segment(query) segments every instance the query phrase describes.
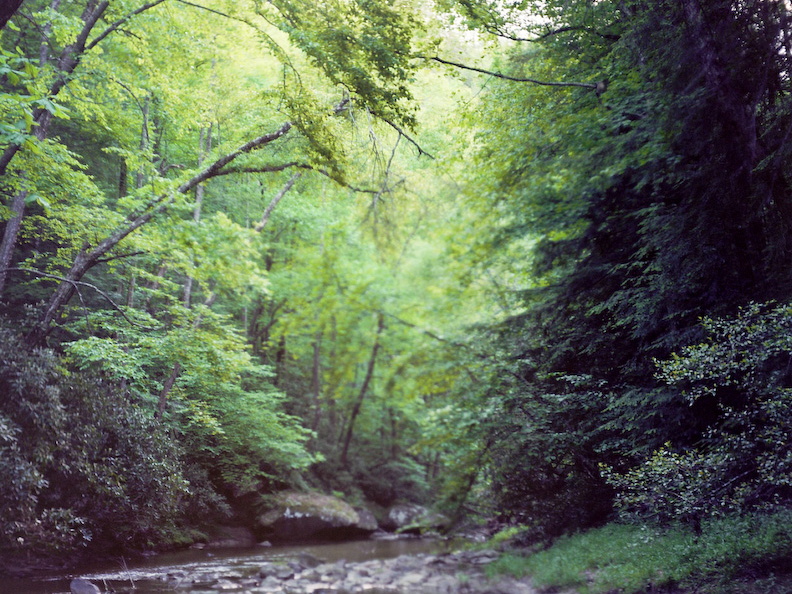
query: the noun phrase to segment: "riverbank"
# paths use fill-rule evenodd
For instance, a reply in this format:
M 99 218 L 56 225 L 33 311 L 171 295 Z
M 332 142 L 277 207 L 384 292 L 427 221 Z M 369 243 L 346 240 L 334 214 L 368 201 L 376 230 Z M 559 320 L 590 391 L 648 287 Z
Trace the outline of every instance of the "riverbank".
M 278 592 L 297 594 L 317 594 L 367 592 L 371 594 L 438 594 L 449 593 L 534 594 L 528 578 L 511 576 L 489 577 L 487 569 L 501 554 L 493 550 L 459 551 L 455 543 L 442 540 L 414 538 L 388 540 L 366 540 L 328 544 L 240 548 L 193 549 L 160 554 L 144 559 L 118 559 L 112 563 L 101 562 L 70 572 L 53 572 L 23 579 L 0 579 L 0 594 L 60 594 L 69 591 L 69 581 L 76 576 L 90 581 L 104 590 L 119 594 L 161 594 L 167 592 L 182 592 L 262 594 Z
M 537 589 L 551 591 L 583 591 L 590 594 L 663 592 L 677 594 L 790 594 L 792 590 L 792 511 L 778 511 L 708 519 L 702 523 L 701 532 L 697 533 L 683 525 L 663 527 L 641 524 L 613 524 L 557 539 L 549 548 L 533 551 L 512 549 L 490 565 L 488 571 L 493 575 L 529 576 Z
M 253 594 L 277 593 L 294 594 L 355 593 L 362 592 L 384 594 L 536 594 L 528 579 L 511 577 L 487 578 L 484 568 L 500 556 L 495 550 L 457 552 L 434 555 L 424 554 L 406 555 L 391 559 L 377 559 L 361 562 L 349 562 L 344 560 L 328 563 L 305 553 L 285 562 L 263 564 L 254 574 L 243 576 L 236 572 L 217 573 L 188 570 L 170 573 L 162 578 L 170 589 L 199 589 L 203 592 L 213 593 L 237 591 Z

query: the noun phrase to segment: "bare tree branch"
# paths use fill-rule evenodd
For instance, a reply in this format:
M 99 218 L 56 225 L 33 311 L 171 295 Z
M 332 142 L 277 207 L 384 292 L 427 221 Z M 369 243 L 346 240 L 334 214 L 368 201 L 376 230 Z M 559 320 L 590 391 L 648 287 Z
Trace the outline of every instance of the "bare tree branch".
M 227 18 L 235 20 L 241 20 L 230 15 L 214 9 L 191 2 L 184 0 L 175 0 L 178 2 L 194 8 L 197 8 Z
M 518 82 L 522 82 L 535 84 L 543 86 L 564 87 L 572 87 L 585 88 L 594 90 L 598 90 L 598 83 L 566 82 L 558 82 L 542 81 L 537 79 L 529 78 L 514 77 L 497 72 L 490 71 L 443 59 L 436 56 L 423 56 L 419 55 L 414 57 L 437 62 L 441 64 L 472 71 L 507 80 Z
M 373 115 L 387 124 L 396 131 L 409 142 L 418 150 L 419 155 L 425 155 L 433 160 L 435 157 L 419 145 L 417 141 L 410 136 L 400 127 L 389 119 L 375 112 L 372 112 Z
M 255 232 L 260 232 L 266 225 L 272 212 L 280 201 L 302 175 L 302 173 L 298 172 L 291 177 L 284 186 L 269 203 L 264 212 L 261 220 L 254 228 Z
M 119 28 L 133 17 L 164 2 L 166 0 L 155 0 L 142 6 L 114 22 L 101 33 L 90 43 L 85 47 L 86 51 L 93 48 L 111 33 Z
M 580 31 L 594 35 L 608 40 L 615 41 L 619 40 L 621 36 L 614 34 L 603 33 L 584 26 L 567 26 L 548 31 L 536 37 L 530 38 L 516 36 L 505 31 L 500 27 L 496 25 L 484 25 L 485 30 L 495 36 L 517 42 L 522 42 L 537 43 L 545 40 L 551 37 L 567 32 Z
M 236 174 L 273 173 L 283 171 L 290 168 L 307 169 L 314 169 L 309 165 L 295 161 L 273 165 L 250 166 L 226 168 L 218 172 L 214 177 L 217 177 Z
M 83 308 L 87 313 L 87 308 L 83 300 L 78 287 L 86 287 L 95 291 L 103 297 L 111 306 L 115 310 L 131 325 L 147 330 L 158 330 L 162 328 L 150 327 L 139 323 L 132 320 L 112 298 L 104 291 L 93 284 L 43 272 L 33 269 L 21 267 L 8 267 L 5 271 L 20 271 L 30 273 L 42 277 L 68 283 L 73 286 L 75 290 L 80 296 Z
M 98 259 L 96 264 L 102 263 L 106 263 L 115 260 L 127 258 L 145 254 L 148 252 L 142 251 L 134 251 L 136 252 L 125 253 Z

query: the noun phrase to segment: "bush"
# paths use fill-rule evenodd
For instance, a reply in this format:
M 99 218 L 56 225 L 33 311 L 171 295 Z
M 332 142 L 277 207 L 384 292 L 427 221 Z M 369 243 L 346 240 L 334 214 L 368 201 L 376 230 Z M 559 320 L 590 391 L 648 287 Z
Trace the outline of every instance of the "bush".
M 649 515 L 664 522 L 681 519 L 689 522 L 698 531 L 704 517 L 770 507 L 783 507 L 792 503 L 792 454 L 788 442 L 792 429 L 792 306 L 752 305 L 731 320 L 703 320 L 709 338 L 707 342 L 685 348 L 680 354 L 660 363 L 658 376 L 669 385 L 678 389 L 691 407 L 696 407 L 705 426 L 700 443 L 686 449 L 669 442 L 638 467 L 621 474 L 606 469 L 609 482 L 619 490 L 617 505 L 624 516 Z
M 27 550 L 40 554 L 60 554 L 93 544 L 106 551 L 121 548 L 145 548 L 165 543 L 173 535 L 184 510 L 196 501 L 181 471 L 181 452 L 145 411 L 126 400 L 113 385 L 89 373 L 68 371 L 52 351 L 44 349 L 29 350 L 18 336 L 0 325 L 0 392 L 5 396 L 0 402 L 0 550 L 11 551 Z

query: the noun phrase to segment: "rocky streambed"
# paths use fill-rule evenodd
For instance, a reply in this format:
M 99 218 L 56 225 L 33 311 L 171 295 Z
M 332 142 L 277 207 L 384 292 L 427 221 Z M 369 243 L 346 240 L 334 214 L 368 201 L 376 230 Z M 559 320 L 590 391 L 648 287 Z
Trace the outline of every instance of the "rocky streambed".
M 151 588 L 134 584 L 132 580 L 112 586 L 102 575 L 83 576 L 97 585 L 120 594 L 124 592 L 201 592 L 207 594 L 234 592 L 246 594 L 282 593 L 287 594 L 348 594 L 365 592 L 371 594 L 453 594 L 457 593 L 522 594 L 535 594 L 529 583 L 508 578 L 489 580 L 485 575 L 484 568 L 499 556 L 495 551 L 465 551 L 449 553 L 405 555 L 394 558 L 351 562 L 340 560 L 329 562 L 307 553 L 299 553 L 291 558 L 262 562 L 258 566 L 241 569 L 193 566 L 182 568 L 171 568 L 161 574 L 146 576 Z

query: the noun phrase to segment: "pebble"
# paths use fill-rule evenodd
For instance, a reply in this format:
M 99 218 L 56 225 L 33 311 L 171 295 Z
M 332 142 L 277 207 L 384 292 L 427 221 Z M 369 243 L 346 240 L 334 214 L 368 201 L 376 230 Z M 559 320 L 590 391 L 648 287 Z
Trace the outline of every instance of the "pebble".
M 484 567 L 498 558 L 498 552 L 486 551 L 467 551 L 438 555 L 407 555 L 393 559 L 368 561 L 352 563 L 344 561 L 325 563 L 314 557 L 304 554 L 280 563 L 270 562 L 262 564 L 256 572 L 246 575 L 230 570 L 226 572 L 191 572 L 186 575 L 169 575 L 170 580 L 190 583 L 208 593 L 238 592 L 244 594 L 268 594 L 278 592 L 289 594 L 355 594 L 359 593 L 382 594 L 537 594 L 528 581 L 508 578 L 492 581 L 484 576 Z

